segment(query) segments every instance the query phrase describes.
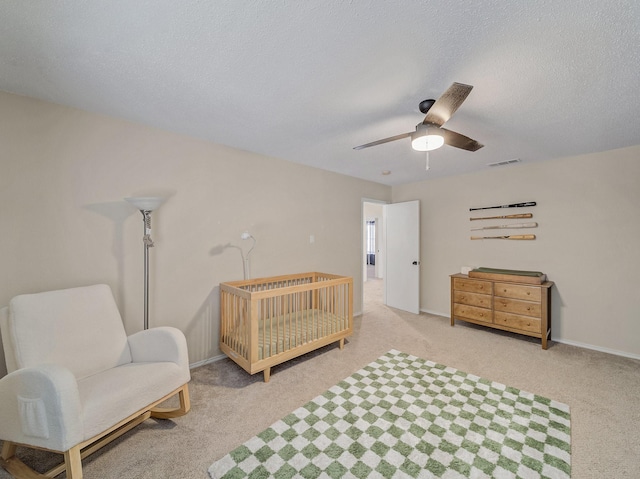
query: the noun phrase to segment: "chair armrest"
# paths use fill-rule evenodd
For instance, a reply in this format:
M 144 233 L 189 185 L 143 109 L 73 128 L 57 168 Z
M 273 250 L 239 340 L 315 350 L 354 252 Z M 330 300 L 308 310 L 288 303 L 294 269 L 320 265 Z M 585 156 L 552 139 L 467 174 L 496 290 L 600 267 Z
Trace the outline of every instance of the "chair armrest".
M 41 447 L 57 451 L 65 451 L 83 441 L 82 411 L 76 378 L 68 369 L 57 365 L 45 364 L 39 366 L 19 369 L 0 378 L 0 439 Z
M 151 329 L 140 331 L 128 337 L 129 344 L 133 362 L 173 362 L 184 368 L 188 371 L 189 367 L 188 350 L 185 336 L 179 329 L 172 327 L 157 327 Z

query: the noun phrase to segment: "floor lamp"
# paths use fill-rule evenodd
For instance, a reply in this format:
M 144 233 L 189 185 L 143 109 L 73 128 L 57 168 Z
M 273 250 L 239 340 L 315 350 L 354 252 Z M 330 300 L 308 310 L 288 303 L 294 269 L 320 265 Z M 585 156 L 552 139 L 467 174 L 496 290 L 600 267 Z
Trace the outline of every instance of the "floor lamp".
M 151 236 L 151 212 L 158 208 L 165 200 L 165 198 L 159 197 L 129 197 L 124 199 L 138 209 L 141 213 L 143 217 L 144 233 L 143 237 L 144 253 L 144 330 L 148 329 L 149 325 L 149 313 L 148 309 L 149 297 L 149 248 L 154 246 Z
M 244 279 L 246 280 L 250 278 L 250 261 L 249 257 L 251 252 L 256 244 L 256 240 L 247 230 L 241 234 L 241 239 L 244 240 L 252 239 L 253 243 L 246 255 L 243 254 L 243 263 Z

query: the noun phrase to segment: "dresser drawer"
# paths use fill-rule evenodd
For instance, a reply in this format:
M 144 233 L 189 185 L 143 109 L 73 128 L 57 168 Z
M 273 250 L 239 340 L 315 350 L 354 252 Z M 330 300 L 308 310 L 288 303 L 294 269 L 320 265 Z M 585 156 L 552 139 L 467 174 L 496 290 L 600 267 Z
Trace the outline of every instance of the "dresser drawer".
M 490 323 L 492 322 L 492 310 L 478 307 L 455 303 L 454 306 L 454 316 L 463 319 L 470 319 Z
M 503 297 L 494 297 L 493 301 L 494 309 L 495 311 L 499 311 L 529 316 L 537 318 L 541 318 L 541 304 L 533 302 L 517 300 Z
M 541 334 L 541 323 L 540 319 L 504 312 L 496 311 L 495 314 L 495 324 L 516 329 Z
M 492 294 L 492 282 L 472 280 L 458 278 L 454 278 L 454 289 L 457 290 L 470 292 L 475 293 L 488 294 Z
M 465 291 L 454 291 L 453 296 L 455 304 L 456 303 L 487 308 L 491 308 L 491 304 L 492 296 L 490 295 L 473 293 Z
M 495 283 L 495 296 L 512 298 L 517 299 L 522 299 L 530 301 L 541 301 L 541 291 L 540 287 L 522 285 L 505 283 Z

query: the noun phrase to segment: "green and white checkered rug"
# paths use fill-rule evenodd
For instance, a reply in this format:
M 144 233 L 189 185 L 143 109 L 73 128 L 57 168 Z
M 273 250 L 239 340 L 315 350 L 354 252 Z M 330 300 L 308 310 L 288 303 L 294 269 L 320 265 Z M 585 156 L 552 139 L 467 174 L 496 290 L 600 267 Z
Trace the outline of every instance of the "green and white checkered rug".
M 567 405 L 403 353 L 392 350 L 276 423 L 214 463 L 208 470 L 211 478 L 488 478 L 570 478 L 570 413 Z

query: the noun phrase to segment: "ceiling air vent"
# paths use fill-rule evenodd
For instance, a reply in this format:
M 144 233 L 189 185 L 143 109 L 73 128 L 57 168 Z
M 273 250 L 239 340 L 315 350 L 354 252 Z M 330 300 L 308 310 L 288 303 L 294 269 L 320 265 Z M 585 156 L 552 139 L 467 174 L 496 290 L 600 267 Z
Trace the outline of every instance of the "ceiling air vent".
M 519 163 L 522 161 L 518 158 L 515 159 L 507 160 L 493 163 L 486 165 L 490 167 L 504 166 L 517 163 Z

